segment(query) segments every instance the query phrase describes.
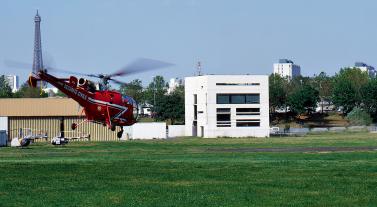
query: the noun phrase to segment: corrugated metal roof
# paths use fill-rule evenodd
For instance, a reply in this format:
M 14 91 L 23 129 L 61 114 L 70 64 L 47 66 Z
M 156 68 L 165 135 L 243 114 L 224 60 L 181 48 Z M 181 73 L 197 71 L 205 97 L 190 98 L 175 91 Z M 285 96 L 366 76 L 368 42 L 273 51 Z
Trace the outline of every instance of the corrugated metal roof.
M 79 104 L 72 99 L 66 98 L 0 98 L 0 116 L 77 116 L 81 114 L 82 107 L 79 108 Z

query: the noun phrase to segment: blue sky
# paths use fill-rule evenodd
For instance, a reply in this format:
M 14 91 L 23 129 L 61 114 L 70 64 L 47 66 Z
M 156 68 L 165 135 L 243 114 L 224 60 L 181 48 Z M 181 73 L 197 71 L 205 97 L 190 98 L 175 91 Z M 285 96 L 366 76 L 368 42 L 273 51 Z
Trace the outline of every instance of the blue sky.
M 351 1 L 343 0 L 305 0 L 274 0 L 231 0 L 111 0 L 69 0 L 59 1 L 37 0 L 0 0 L 0 73 L 20 75 L 23 82 L 30 72 L 7 67 L 2 61 L 9 59 L 32 63 L 34 31 L 34 23 L 33 19 L 37 8 L 42 18 L 42 38 L 45 63 L 61 69 L 92 73 L 110 73 L 139 57 L 152 58 L 174 63 L 176 66 L 161 70 L 119 78 L 125 82 L 139 77 L 145 83 L 149 82 L 153 75 L 159 74 L 167 78 L 189 76 L 195 74 L 195 65 L 198 60 L 202 61 L 203 72 L 209 74 L 271 74 L 272 64 L 280 58 L 288 58 L 301 65 L 303 74 L 311 76 L 322 71 L 333 74 L 342 67 L 353 65 L 355 61 L 361 61 L 376 66 L 377 28 L 375 21 L 377 17 L 377 2 L 370 0 Z

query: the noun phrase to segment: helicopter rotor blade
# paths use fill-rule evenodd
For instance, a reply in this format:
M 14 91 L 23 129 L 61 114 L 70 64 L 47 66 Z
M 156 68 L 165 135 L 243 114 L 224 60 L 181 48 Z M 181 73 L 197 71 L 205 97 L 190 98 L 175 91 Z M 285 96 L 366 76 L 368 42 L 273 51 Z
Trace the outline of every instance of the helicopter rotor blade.
M 129 84 L 125 82 L 124 82 L 114 79 L 110 78 L 109 80 L 117 84 L 126 86 Z
M 9 67 L 16 68 L 24 70 L 30 70 L 33 66 L 32 64 L 16 61 L 10 60 L 6 60 L 5 59 L 4 64 Z M 92 74 L 88 74 L 71 71 L 54 68 L 54 67 L 47 66 L 42 69 L 49 71 L 60 73 L 71 74 L 83 76 L 94 77 L 98 77 L 99 75 Z
M 26 63 L 17 61 L 9 60 L 4 60 L 4 65 L 6 65 L 8 67 L 20 69 L 25 70 L 30 70 L 34 67 L 32 66 L 34 65 Z
M 108 76 L 111 77 L 118 76 L 122 76 L 132 74 L 159 69 L 175 65 L 173 64 L 157 60 L 142 58 L 141 58 L 122 68 L 118 71 Z
M 48 70 L 46 71 L 51 71 L 59 73 L 71 74 L 76 75 L 83 76 L 94 77 L 98 77 L 99 75 L 92 74 L 88 74 L 82 73 L 71 71 L 59 69 L 54 68 L 50 67 L 48 67 L 44 68 Z

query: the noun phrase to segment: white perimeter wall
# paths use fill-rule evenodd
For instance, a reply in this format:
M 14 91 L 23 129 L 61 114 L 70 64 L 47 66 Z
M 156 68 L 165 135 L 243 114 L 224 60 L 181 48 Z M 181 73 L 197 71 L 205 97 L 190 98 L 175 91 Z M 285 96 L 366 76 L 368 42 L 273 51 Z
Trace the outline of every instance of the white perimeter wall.
M 6 130 L 7 132 L 8 128 L 8 117 L 0 117 L 0 130 Z
M 124 127 L 124 132 L 122 138 L 126 139 L 128 135 L 129 140 L 130 139 L 165 139 L 166 137 L 166 123 L 164 122 L 153 122 L 149 123 L 137 123 L 129 127 Z
M 169 125 L 168 128 L 168 137 L 181 137 L 185 136 L 185 125 Z

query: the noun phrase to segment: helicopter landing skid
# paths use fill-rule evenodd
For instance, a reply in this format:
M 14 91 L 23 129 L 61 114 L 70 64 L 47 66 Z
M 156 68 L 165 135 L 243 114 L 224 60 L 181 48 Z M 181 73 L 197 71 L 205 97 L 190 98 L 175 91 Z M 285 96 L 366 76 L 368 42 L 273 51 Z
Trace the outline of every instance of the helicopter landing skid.
M 118 133 L 117 131 L 117 136 L 119 139 L 122 138 L 122 135 L 124 131 L 123 132 L 123 128 L 121 125 L 121 129 Z
M 77 124 L 78 123 L 72 123 L 71 126 L 72 131 L 73 130 L 78 129 L 76 128 L 86 122 L 88 122 L 88 120 L 85 120 L 81 122 Z

